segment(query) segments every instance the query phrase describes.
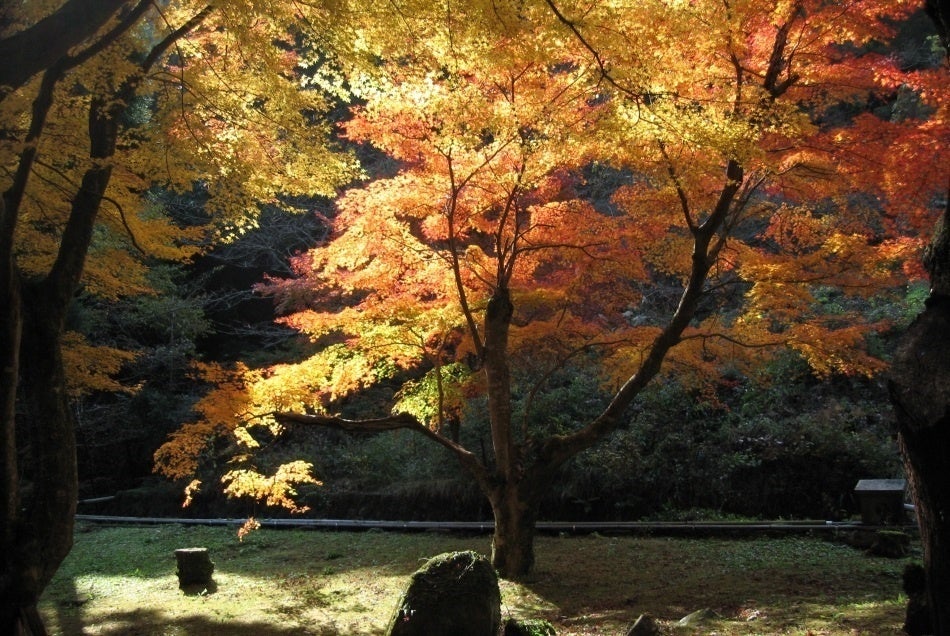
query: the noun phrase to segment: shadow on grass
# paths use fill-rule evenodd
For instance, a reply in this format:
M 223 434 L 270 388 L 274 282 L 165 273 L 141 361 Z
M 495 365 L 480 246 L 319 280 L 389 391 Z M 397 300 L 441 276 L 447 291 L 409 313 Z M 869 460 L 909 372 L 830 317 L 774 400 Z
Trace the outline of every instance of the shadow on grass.
M 193 616 L 171 619 L 153 610 L 142 609 L 131 612 L 117 613 L 109 616 L 108 622 L 97 625 L 94 633 L 101 636 L 156 636 L 168 634 L 178 634 L 190 636 L 207 636 L 227 634 L 229 636 L 275 636 L 301 633 L 299 626 L 281 626 L 279 618 L 266 622 L 239 622 L 235 619 L 224 622 L 213 620 L 200 616 Z M 307 632 L 324 636 L 337 636 L 337 631 Z M 63 633 L 76 635 L 87 633 L 81 630 Z
M 213 594 L 218 590 L 217 584 L 213 579 L 206 584 L 180 584 L 179 589 L 187 596 L 203 596 Z
M 471 549 L 484 553 L 490 551 L 490 537 L 372 532 L 261 531 L 240 542 L 228 530 L 167 528 L 103 529 L 78 536 L 77 545 L 46 595 L 44 617 L 59 624 L 63 635 L 91 633 L 115 635 L 302 634 L 379 634 L 381 614 L 389 615 L 412 572 L 427 559 L 442 552 Z M 536 570 L 522 582 L 504 582 L 506 611 L 551 620 L 564 633 L 617 633 L 645 612 L 670 623 L 699 609 L 711 608 L 721 616 L 727 634 L 800 632 L 898 634 L 904 611 L 897 601 L 903 562 L 869 558 L 849 548 L 813 540 L 670 540 L 658 538 L 589 537 L 538 537 Z M 220 589 L 180 590 L 174 578 L 174 549 L 187 544 L 210 548 Z M 198 614 L 177 616 L 184 601 Z M 344 623 L 358 629 L 338 629 Z
M 231 528 L 183 528 L 166 526 L 153 528 L 92 528 L 77 534 L 76 545 L 41 600 L 41 612 L 52 634 L 71 636 L 87 633 L 140 635 L 171 634 L 192 636 L 210 634 L 306 634 L 310 636 L 382 633 L 378 624 L 386 621 L 405 583 L 422 562 L 437 553 L 470 548 L 487 549 L 487 538 L 374 532 L 260 531 L 239 542 Z M 175 577 L 174 550 L 186 546 L 206 546 L 215 565 L 214 586 L 181 587 Z
M 728 627 L 722 633 L 783 633 L 787 630 L 813 630 L 817 633 L 901 634 L 904 606 L 900 598 L 900 573 L 906 560 L 870 557 L 845 546 L 810 540 L 692 540 L 641 539 L 635 541 L 605 537 L 578 537 L 567 540 L 539 540 L 539 563 L 535 571 L 518 584 L 528 600 L 540 599 L 540 613 L 550 620 L 560 616 L 562 625 L 629 625 L 643 612 L 672 623 L 700 609 L 711 608 Z
M 83 634 L 81 617 L 78 608 L 87 602 L 87 598 L 77 591 L 73 578 L 65 579 L 62 589 L 59 593 L 60 600 L 55 605 L 56 618 L 63 634 Z

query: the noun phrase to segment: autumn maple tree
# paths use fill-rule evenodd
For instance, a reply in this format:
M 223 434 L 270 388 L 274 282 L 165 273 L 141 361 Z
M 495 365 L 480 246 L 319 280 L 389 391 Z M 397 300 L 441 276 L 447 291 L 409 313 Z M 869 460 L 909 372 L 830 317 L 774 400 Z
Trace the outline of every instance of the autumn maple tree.
M 199 419 L 184 426 L 156 455 L 160 470 L 175 478 L 193 478 L 211 438 L 230 435 L 241 443 L 240 455 L 225 477 L 230 494 L 289 500 L 294 484 L 312 479 L 304 463 L 282 476 L 259 473 L 253 462 L 256 428 L 308 424 L 359 430 L 412 429 L 452 451 L 490 501 L 495 521 L 492 562 L 503 576 L 521 576 L 533 566 L 533 532 L 541 497 L 563 464 L 625 424 L 625 411 L 649 383 L 669 373 L 708 388 L 725 365 L 746 369 L 784 348 L 796 349 L 818 374 L 876 374 L 885 364 L 866 350 L 866 335 L 882 327 L 861 315 L 859 300 L 897 288 L 907 280 L 922 228 L 931 222 L 946 160 L 945 118 L 882 117 L 862 107 L 905 86 L 923 86 L 912 97 L 925 108 L 944 99 L 927 70 L 905 71 L 889 56 L 873 52 L 913 8 L 910 3 L 794 1 L 591 3 L 550 2 L 424 3 L 377 9 L 356 30 L 358 44 L 376 63 L 351 70 L 346 80 L 359 101 L 343 133 L 349 141 L 373 146 L 394 160 L 395 170 L 356 186 L 339 199 L 330 239 L 295 260 L 296 277 L 263 285 L 285 314 L 281 320 L 308 337 L 317 352 L 304 361 L 259 369 L 207 370 L 222 384 L 198 405 Z M 580 356 L 597 361 L 604 385 L 615 389 L 609 406 L 566 430 L 542 431 L 527 425 L 529 413 L 516 410 L 514 396 L 537 396 L 555 369 Z M 335 416 L 338 401 L 384 379 L 404 379 L 390 412 L 369 421 Z M 459 432 L 480 416 L 465 407 L 476 396 L 485 396 L 491 456 L 464 447 Z M 850 309 L 825 312 L 819 296 L 831 288 L 854 300 Z M 912 165 L 885 147 L 928 158 Z M 675 289 L 675 302 L 664 301 L 657 289 Z
M 77 488 L 75 435 L 69 398 L 75 391 L 116 389 L 111 374 L 133 353 L 95 346 L 67 328 L 68 311 L 77 292 L 108 298 L 152 293 L 146 274 L 150 262 L 186 259 L 209 240 L 224 239 L 252 221 L 260 202 L 279 203 L 282 192 L 327 194 L 351 169 L 348 161 L 330 152 L 317 115 L 326 103 L 315 91 L 300 91 L 296 47 L 306 39 L 297 25 L 303 20 L 317 29 L 327 14 L 263 2 L 229 2 L 217 7 L 201 2 L 104 1 L 72 0 L 4 6 L 0 45 L 4 61 L 0 79 L 0 191 L 0 354 L 2 431 L 0 493 L 4 513 L 0 533 L 0 632 L 44 633 L 34 604 L 71 547 Z M 158 191 L 189 191 L 198 187 L 207 198 L 208 226 L 196 229 L 173 221 L 159 203 Z M 307 164 L 301 162 L 301 145 L 307 149 Z

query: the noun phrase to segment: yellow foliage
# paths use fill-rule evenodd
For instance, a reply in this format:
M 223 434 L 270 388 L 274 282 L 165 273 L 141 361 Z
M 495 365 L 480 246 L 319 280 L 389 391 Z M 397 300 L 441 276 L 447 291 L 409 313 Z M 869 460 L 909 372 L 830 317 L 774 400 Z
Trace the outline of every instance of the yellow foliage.
M 196 404 L 197 419 L 183 424 L 154 454 L 155 471 L 175 480 L 190 478 L 195 475 L 203 459 L 216 441 L 230 438 L 241 423 L 253 417 L 248 394 L 245 374 L 253 375 L 245 366 L 239 365 L 233 370 L 219 365 L 198 363 L 195 370 L 202 380 L 214 385 L 213 389 Z
M 67 377 L 67 388 L 71 397 L 75 398 L 93 392 L 113 392 L 134 393 L 137 387 L 129 387 L 114 379 L 123 366 L 135 358 L 137 354 L 112 347 L 91 345 L 81 333 L 70 331 L 64 335 L 62 343 L 63 351 L 63 362 Z
M 224 491 L 229 497 L 247 497 L 270 506 L 279 506 L 296 513 L 307 512 L 308 506 L 298 506 L 293 497 L 297 494 L 295 487 L 300 484 L 322 485 L 311 475 L 312 465 L 301 460 L 280 465 L 272 475 L 264 475 L 253 469 L 240 469 L 229 471 L 220 479 L 225 486 Z
M 198 26 L 183 34 L 145 75 L 137 65 L 153 45 L 205 9 L 206 3 L 190 0 L 174 0 L 148 11 L 140 24 L 87 62 L 73 69 L 58 83 L 43 132 L 36 145 L 37 157 L 22 205 L 15 212 L 18 218 L 15 246 L 18 267 L 29 276 L 44 276 L 60 250 L 62 233 L 85 171 L 104 162 L 111 168 L 111 177 L 97 219 L 99 226 L 87 258 L 83 281 L 86 291 L 109 299 L 150 291 L 143 278 L 149 259 L 186 260 L 209 238 L 227 239 L 246 226 L 264 202 L 283 206 L 282 194 L 331 195 L 337 186 L 359 172 L 353 159 L 329 147 L 327 126 L 316 124 L 309 115 L 329 108 L 319 92 L 300 90 L 300 61 L 287 44 L 299 36 L 302 22 L 318 31 L 334 18 L 328 7 L 304 7 L 259 0 L 225 3 L 210 10 Z M 6 191 L 23 150 L 32 100 L 40 84 L 38 78 L 2 101 L 3 139 L 0 143 L 0 163 L 8 168 L 0 176 L 0 190 Z M 190 192 L 197 182 L 209 196 L 205 207 L 212 217 L 212 227 L 183 227 L 142 195 L 154 187 Z M 88 132 L 89 110 L 96 104 L 125 104 L 115 155 L 104 160 L 90 160 Z M 49 10 L 44 2 L 10 8 L 3 25 L 32 24 Z M 133 99 L 120 102 L 119 89 L 129 78 L 139 78 Z
M 193 501 L 194 496 L 200 489 L 202 482 L 197 479 L 193 479 L 186 487 L 184 491 L 185 498 L 182 507 L 188 507 Z
M 819 377 L 825 377 L 836 374 L 873 376 L 886 368 L 886 362 L 866 354 L 861 344 L 869 330 L 869 326 L 857 325 L 829 328 L 817 323 L 806 323 L 793 324 L 788 331 L 788 344 L 802 354 Z
M 224 425 L 201 419 L 196 421 L 182 424 L 180 428 L 169 436 L 168 440 L 156 450 L 153 456 L 155 464 L 155 472 L 174 480 L 192 479 L 198 470 L 202 457 L 215 441 L 227 435 L 230 429 Z
M 239 540 L 243 541 L 243 538 L 252 532 L 260 528 L 261 524 L 254 518 L 250 516 L 245 522 L 238 530 L 237 535 Z
M 277 371 L 284 383 L 296 373 L 309 378 L 316 395 L 337 398 L 373 379 L 376 367 L 370 351 L 387 351 L 397 367 L 425 361 L 425 346 L 415 347 L 449 328 L 465 328 L 457 303 L 459 295 L 479 309 L 494 287 L 512 287 L 515 309 L 512 349 L 591 341 L 593 332 L 625 344 L 610 357 L 626 374 L 649 347 L 657 328 L 625 325 L 622 314 L 642 300 L 642 285 L 683 280 L 693 265 L 693 230 L 707 219 L 720 197 L 729 160 L 742 164 L 747 178 L 722 233 L 731 232 L 742 220 L 771 218 L 768 229 L 750 242 L 724 240 L 724 250 L 711 255 L 711 271 L 725 282 L 736 275 L 746 285 L 746 308 L 731 321 L 709 322 L 688 333 L 669 362 L 712 369 L 708 361 L 734 356 L 738 346 L 755 350 L 778 344 L 792 323 L 813 318 L 816 285 L 845 287 L 848 293 L 869 294 L 896 282 L 897 243 L 873 241 L 848 205 L 821 214 L 792 202 L 777 208 L 755 196 L 762 182 L 790 195 L 845 197 L 832 149 L 800 141 L 818 134 L 801 105 L 811 89 L 788 68 L 803 56 L 819 54 L 837 36 L 788 3 L 730 2 L 729 12 L 714 2 L 558 3 L 588 44 L 610 60 L 604 69 L 541 7 L 520 7 L 517 19 L 477 1 L 449 11 L 447 5 L 416 2 L 401 7 L 375 7 L 360 27 L 359 47 L 376 56 L 377 65 L 362 68 L 352 82 L 363 102 L 345 129 L 352 140 L 369 142 L 400 161 L 401 172 L 350 191 L 339 201 L 340 215 L 330 244 L 311 253 L 312 269 L 305 275 L 313 298 L 322 291 L 334 299 L 327 307 L 306 309 L 283 318 L 318 342 L 333 333 L 343 338 L 352 358 L 334 348 L 304 363 Z M 634 174 L 610 196 L 611 215 L 571 196 L 562 175 L 594 160 L 626 168 Z M 788 23 L 801 35 L 771 84 L 762 84 Z M 437 307 L 456 307 L 456 314 L 436 330 L 426 319 Z M 869 34 L 874 22 L 869 14 L 856 14 Z M 416 45 L 408 52 L 400 46 L 407 39 Z M 601 70 L 611 74 L 610 86 L 604 84 Z

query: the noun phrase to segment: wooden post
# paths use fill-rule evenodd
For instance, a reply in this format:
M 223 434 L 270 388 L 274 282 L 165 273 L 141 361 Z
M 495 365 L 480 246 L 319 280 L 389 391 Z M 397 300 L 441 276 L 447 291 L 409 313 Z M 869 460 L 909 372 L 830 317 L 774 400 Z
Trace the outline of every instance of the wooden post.
M 203 585 L 210 585 L 214 566 L 210 558 L 207 548 L 194 547 L 174 550 L 178 568 L 177 572 L 180 587 Z

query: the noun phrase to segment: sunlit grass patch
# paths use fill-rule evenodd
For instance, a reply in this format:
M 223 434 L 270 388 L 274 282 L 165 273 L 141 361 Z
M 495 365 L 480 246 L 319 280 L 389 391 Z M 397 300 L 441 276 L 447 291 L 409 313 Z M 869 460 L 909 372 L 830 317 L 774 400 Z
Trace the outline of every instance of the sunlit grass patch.
M 42 600 L 41 610 L 53 634 L 228 635 L 244 636 L 281 634 L 370 636 L 381 634 L 412 572 L 434 554 L 456 550 L 490 551 L 489 537 L 415 533 L 261 530 L 238 542 L 233 528 L 163 526 L 131 528 L 89 528 L 77 533 L 76 546 Z M 899 635 L 905 604 L 900 591 L 900 573 L 906 561 L 869 557 L 853 548 L 815 538 L 709 539 L 642 538 L 593 535 L 537 538 L 537 568 L 522 581 L 501 581 L 503 617 L 545 618 L 563 635 L 622 634 L 641 613 L 651 613 L 669 633 L 744 636 L 759 634 L 850 636 L 856 634 Z M 208 547 L 215 565 L 213 588 L 188 594 L 178 588 L 174 549 L 193 546 Z M 678 619 L 703 607 L 716 614 L 699 628 L 675 629 Z

